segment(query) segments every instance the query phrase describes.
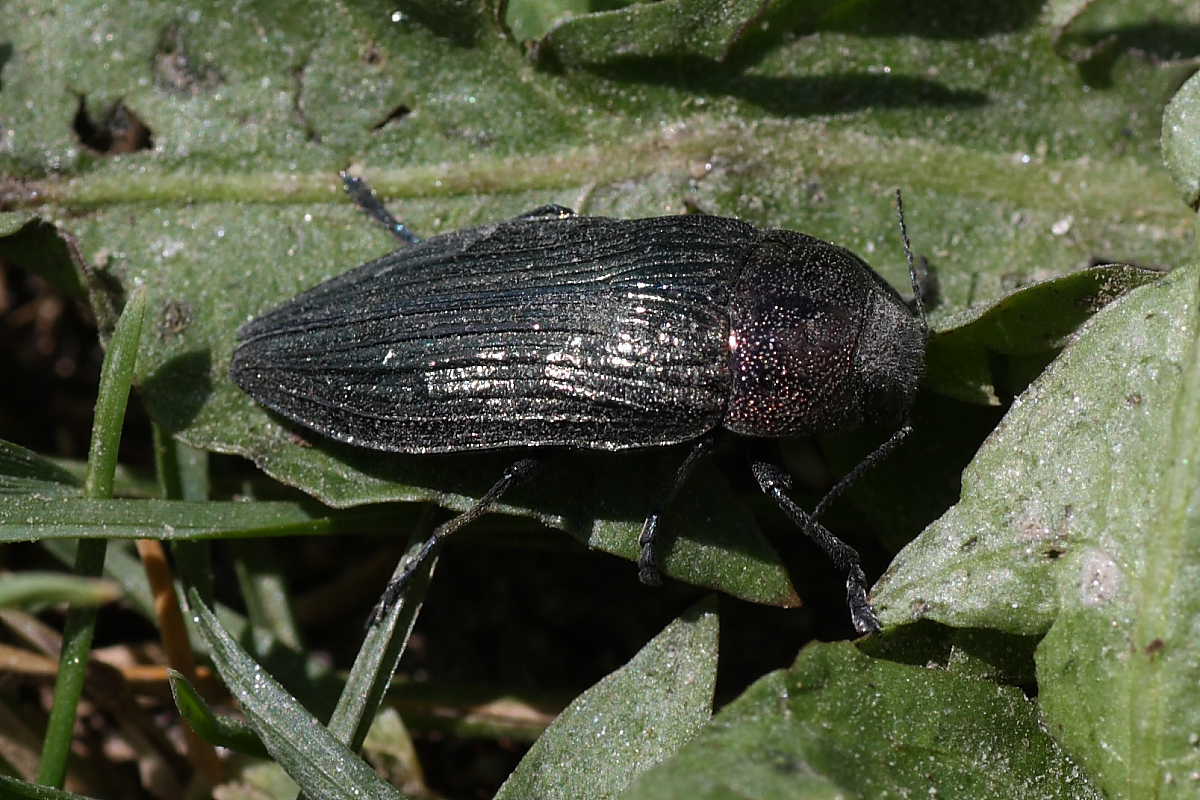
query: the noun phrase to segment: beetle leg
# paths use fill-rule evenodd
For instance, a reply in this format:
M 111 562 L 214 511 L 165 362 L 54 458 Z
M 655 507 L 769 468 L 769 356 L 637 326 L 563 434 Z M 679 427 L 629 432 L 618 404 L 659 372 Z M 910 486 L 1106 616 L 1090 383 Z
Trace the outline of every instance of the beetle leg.
M 356 177 L 344 170 L 339 173 L 349 196 L 359 207 L 386 227 L 391 234 L 407 244 L 415 244 L 420 242 L 421 238 L 414 234 L 407 226 L 396 219 L 385 207 L 364 179 Z
M 379 623 L 398 599 L 415 573 L 436 551 L 446 538 L 490 511 L 492 506 L 513 486 L 527 479 L 541 464 L 537 459 L 527 458 L 518 461 L 508 467 L 497 482 L 467 510 L 437 527 L 423 545 L 416 555 L 411 558 L 398 575 L 389 582 L 371 615 L 371 624 Z
M 860 477 L 864 473 L 889 455 L 913 430 L 910 423 L 906 423 L 869 454 L 855 467 L 828 490 L 811 515 L 818 520 L 831 503 Z
M 655 550 L 655 542 L 660 520 L 666 509 L 672 504 L 698 462 L 714 449 L 716 437 L 710 434 L 697 441 L 676 471 L 671 484 L 665 496 L 646 518 L 639 538 L 640 552 L 638 561 L 639 579 L 643 584 L 654 586 L 661 585 L 662 581 L 657 565 Z
M 562 219 L 575 216 L 577 212 L 567 207 L 556 204 L 546 204 L 519 215 L 516 219 L 534 219 L 539 218 L 558 219 Z
M 811 515 L 798 506 L 786 493 L 791 487 L 791 477 L 777 465 L 767 462 L 756 461 L 751 466 L 752 472 L 762 491 L 771 498 L 792 521 L 796 524 L 823 550 L 834 565 L 846 573 L 847 601 L 855 630 L 862 634 L 880 631 L 880 624 L 867 598 L 867 587 L 858 552 L 832 534 Z

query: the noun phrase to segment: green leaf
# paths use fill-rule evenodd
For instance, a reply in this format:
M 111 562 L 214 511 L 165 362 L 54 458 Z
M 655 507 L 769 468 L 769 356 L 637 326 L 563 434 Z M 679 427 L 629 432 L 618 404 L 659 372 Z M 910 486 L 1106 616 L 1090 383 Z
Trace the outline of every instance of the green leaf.
M 66 296 L 78 298 L 84 295 L 75 243 L 58 228 L 41 220 L 20 218 L 29 215 L 0 214 L 0 258 L 41 275 Z M 0 208 L 4 198 L 0 197 Z
M 649 642 L 631 661 L 577 697 L 541 736 L 498 792 L 497 800 L 533 798 L 616 798 L 635 777 L 675 753 L 702 728 L 711 715 L 717 663 L 718 617 L 711 597 L 693 607 Z
M 70 496 L 57 497 L 29 494 L 8 497 L 0 508 L 0 542 L 37 541 L 60 538 L 148 538 L 166 541 L 238 537 L 308 535 L 390 529 L 415 514 L 414 510 L 391 506 L 375 506 L 332 512 L 315 504 L 279 501 L 247 502 L 204 502 L 128 499 L 94 499 Z
M 542 37 L 554 25 L 574 16 L 596 10 L 623 5 L 623 0 L 615 0 L 609 3 L 586 0 L 508 0 L 505 20 L 515 40 L 525 42 Z
M 964 677 L 1025 689 L 1036 685 L 1034 653 L 1041 637 L 1007 634 L 988 629 L 952 628 L 930 621 L 922 621 L 890 630 L 886 635 L 862 640 L 857 643 L 861 651 L 875 658 L 932 669 L 943 669 Z
M 390 782 L 399 786 L 408 793 L 419 796 L 431 794 L 430 790 L 425 786 L 419 757 L 409 732 L 399 714 L 392 708 L 384 708 L 375 717 L 363 743 L 363 749 L 378 772 Z
M 237 699 L 249 723 L 271 755 L 307 795 L 331 800 L 354 800 L 358 798 L 404 798 L 400 792 L 380 779 L 370 766 L 339 741 L 240 648 L 193 589 L 186 595 L 196 623 L 207 644 L 215 666 L 225 684 Z
M 651 60 L 680 61 L 690 57 L 718 61 L 725 60 L 753 23 L 766 13 L 770 0 L 665 0 L 657 3 L 636 3 L 613 11 L 578 16 L 561 22 L 535 44 L 536 57 L 541 64 L 558 68 L 576 68 L 611 64 L 615 59 L 644 67 Z
M 1037 708 L 1018 690 L 936 669 L 898 664 L 865 656 L 848 642 L 806 646 L 792 666 L 763 677 L 715 716 L 710 724 L 674 757 L 646 773 L 622 797 L 628 800 L 687 797 L 696 800 L 724 798 L 754 799 L 935 796 L 961 798 L 1096 798 L 1100 796 L 1039 725 Z
M 24 782 L 7 776 L 0 775 L 0 792 L 3 796 L 12 800 L 93 800 L 86 796 L 43 785 Z
M 1195 431 L 1175 430 L 1169 410 L 1180 401 L 1186 354 L 1196 330 L 1188 294 L 1195 280 L 1196 268 L 1186 268 L 1134 292 L 1108 307 L 1083 327 L 1076 340 L 1019 399 L 964 474 L 962 500 L 899 555 L 873 594 L 882 618 L 893 624 L 922 617 L 964 627 L 988 627 L 1018 633 L 1045 633 L 1061 610 L 1085 602 L 1075 588 L 1089 552 L 1130 554 L 1158 536 L 1140 530 L 1153 519 L 1164 443 L 1194 437 Z
M 0 158 L 0 205 L 22 215 L 34 211 L 77 234 L 94 309 L 103 324 L 131 286 L 146 285 L 152 304 L 137 376 L 151 414 L 167 431 L 200 448 L 247 455 L 276 477 L 334 505 L 429 500 L 462 510 L 503 468 L 490 458 L 407 459 L 352 452 L 306 435 L 266 414 L 233 386 L 226 374 L 238 326 L 303 289 L 395 246 L 341 197 L 336 170 L 358 164 L 417 232 L 434 233 L 511 216 L 548 201 L 581 207 L 587 213 L 640 217 L 697 208 L 771 227 L 797 228 L 851 247 L 902 288 L 906 273 L 888 198 L 894 185 L 906 188 L 914 245 L 931 259 L 942 281 L 944 315 L 1003 296 L 1015 285 L 1072 271 L 1095 258 L 1176 264 L 1187 250 L 1188 218 L 1158 165 L 1159 114 L 1182 69 L 1167 48 L 1148 45 L 1131 34 L 1151 18 L 1165 33 L 1185 38 L 1193 19 L 1175 5 L 1114 2 L 1099 16 L 1065 5 L 1047 22 L 1031 4 L 994 4 L 964 13 L 953 3 L 927 3 L 900 16 L 881 1 L 824 4 L 672 0 L 579 17 L 554 29 L 533 55 L 562 69 L 557 75 L 531 64 L 497 17 L 502 3 L 400 2 L 394 10 L 355 5 L 331 15 L 321 3 L 295 4 L 283 18 L 266 5 L 247 8 L 239 24 L 226 30 L 224 7 L 85 2 L 70 14 L 47 14 L 31 0 L 7 8 L 26 23 L 14 28 L 0 98 L 7 134 Z M 665 572 L 759 602 L 795 604 L 795 593 L 743 504 L 711 471 L 689 485 Z M 571 478 L 514 495 L 505 511 L 529 515 L 607 551 L 632 556 L 640 524 L 673 469 L 657 457 L 616 461 L 597 455 L 563 467 Z M 72 130 L 78 114 L 100 128 L 115 111 L 145 123 L 152 148 L 118 153 Z M 1115 36 L 1110 58 L 1086 72 L 1054 51 L 1068 24 L 1072 38 Z M 76 22 L 101 14 L 106 35 L 94 37 Z
M 885 626 L 925 617 L 958 626 L 1047 635 L 1037 651 L 1039 693 L 1052 731 L 1111 795 L 1188 797 L 1195 788 L 1178 778 L 1200 770 L 1194 735 L 1200 724 L 1194 689 L 1200 682 L 1200 650 L 1193 624 L 1200 612 L 1200 505 L 1196 493 L 1200 483 L 1200 269 L 1190 265 L 1131 293 L 1092 318 L 1049 370 L 1022 395 L 964 475 L 962 500 L 899 555 L 873 594 Z
M 65 602 L 79 606 L 99 606 L 112 602 L 121 597 L 120 587 L 111 581 L 50 572 L 25 572 L 17 574 L 5 575 L 0 582 L 0 607 L 21 607 L 39 604 Z
M 81 493 L 83 481 L 61 467 L 31 451 L 13 443 L 0 441 L 0 495 L 11 495 L 34 494 L 45 496 L 66 494 L 77 495 Z
M 1171 176 L 1179 187 L 1186 203 L 1195 209 L 1200 202 L 1200 74 L 1192 76 L 1179 90 L 1165 109 L 1162 128 L 1162 145 L 1164 162 Z
M 136 609 L 148 620 L 154 619 L 154 600 L 143 565 L 136 553 L 133 542 L 110 542 L 105 555 L 104 574 L 120 586 L 126 603 Z M 42 540 L 42 547 L 52 556 L 65 565 L 75 564 L 78 539 L 73 537 L 65 538 Z
M 89 500 L 111 499 L 120 440 L 145 317 L 146 299 L 144 288 L 134 287 L 112 332 L 102 365 L 82 494 Z M 52 703 L 46 727 L 37 778 L 40 783 L 61 788 L 65 780 L 76 718 L 77 705 L 82 693 L 98 612 L 92 603 L 69 607 L 64 627 Z M 103 537 L 92 537 L 78 541 L 73 571 L 80 577 L 98 577 L 103 571 L 107 542 Z
M 270 758 L 269 754 L 259 738 L 252 729 L 239 719 L 214 714 L 206 702 L 181 673 L 173 669 L 168 669 L 168 676 L 173 698 L 181 715 L 192 729 L 206 741 L 214 745 L 228 748 L 236 752 L 261 758 Z
M 406 647 L 421 606 L 438 557 L 434 556 L 427 559 L 410 579 L 401 598 L 388 609 L 381 619 L 371 625 L 358 652 L 328 725 L 331 734 L 356 751 L 361 747 Z M 409 559 L 417 555 L 425 543 L 422 536 L 414 536 L 415 541 L 398 564 L 392 577 L 393 581 L 403 572 Z M 429 525 L 418 525 L 417 531 L 428 531 Z
M 107 499 L 112 497 L 118 452 L 130 390 L 133 382 L 146 308 L 146 293 L 142 287 L 133 287 L 108 344 L 102 368 L 94 415 L 92 436 L 88 456 L 88 467 L 84 481 L 84 496 L 93 499 Z
M 238 325 L 303 289 L 395 246 L 341 197 L 336 170 L 359 166 L 413 229 L 429 234 L 500 219 L 549 201 L 611 216 L 645 216 L 693 209 L 811 233 L 852 248 L 903 291 L 907 280 L 889 199 L 893 186 L 904 187 L 916 252 L 929 258 L 942 287 L 929 384 L 971 402 L 1006 399 L 1042 365 L 1043 353 L 1007 353 L 1006 334 L 1056 341 L 1077 314 L 1030 286 L 1105 260 L 1176 266 L 1193 258 L 1196 192 L 1194 105 L 1197 8 L 1168 0 L 1051 0 L 1047 3 L 889 3 L 884 0 L 752 3 L 669 0 L 571 20 L 526 52 L 508 36 L 493 0 L 402 0 L 387 8 L 369 4 L 247 4 L 233 22 L 224 4 L 82 0 L 63 11 L 33 0 L 7 3 L 0 66 L 0 247 L 4 260 L 86 287 L 105 336 L 133 288 L 146 286 L 150 303 L 136 379 L 153 417 L 169 433 L 206 450 L 246 454 L 282 480 L 336 505 L 425 500 L 464 509 L 505 466 L 498 458 L 395 459 L 331 446 L 262 412 L 226 376 Z M 1063 358 L 1076 376 L 1054 385 L 1060 366 L 1023 398 L 967 475 L 961 505 L 931 530 L 952 537 L 955 523 L 1003 535 L 967 549 L 916 546 L 879 594 L 892 624 L 923 614 L 1018 631 L 1022 652 L 1042 634 L 1038 696 L 1050 726 L 1114 796 L 1166 795 L 1191 789 L 1194 674 L 1194 525 L 1186 490 L 1195 486 L 1189 350 L 1177 329 L 1194 331 L 1195 300 L 1169 295 L 1178 274 L 1110 306 L 1078 341 L 1111 324 L 1110 347 Z M 257 530 L 339 530 L 343 515 L 284 505 L 251 512 L 225 506 L 76 505 L 60 479 L 38 469 L 0 508 L 8 540 L 42 536 L 172 535 L 163 520 L 189 537 Z M 553 464 L 545 480 L 513 495 L 505 508 L 630 557 L 641 520 L 683 454 L 671 452 L 627 459 L 597 455 Z M 794 593 L 739 495 L 712 469 L 688 486 L 672 524 L 667 571 L 750 598 L 794 603 Z M 960 456 L 993 425 L 992 409 L 938 398 L 920 403 L 929 448 L 897 455 L 889 493 L 866 509 L 836 509 L 850 519 L 903 519 L 896 541 L 918 529 L 905 494 L 932 516 L 953 501 Z M 144 123 L 150 148 L 123 152 L 101 142 L 118 116 Z M 810 728 L 859 734 L 836 703 Z M 1012 709 L 1003 703 L 981 709 L 980 731 Z M 776 752 L 770 738 L 745 755 L 750 766 Z M 605 3 L 561 0 L 579 12 Z M 953 456 L 939 448 L 948 432 L 957 441 Z M 867 714 L 879 698 L 857 697 Z M 996 739 L 1021 756 L 1023 743 Z M 912 682 L 944 676 L 925 669 Z
M 999 393 L 1009 394 L 1025 385 L 1012 386 L 1012 376 L 996 374 L 996 359 L 1000 356 L 1023 358 L 1042 357 L 1048 359 L 1087 318 L 1128 290 L 1161 277 L 1161 271 L 1122 265 L 1105 265 L 1091 268 L 1015 290 L 1011 294 L 988 306 L 971 308 L 942 319 L 929 345 L 927 356 L 928 385 L 933 391 L 968 402 L 1000 404 Z

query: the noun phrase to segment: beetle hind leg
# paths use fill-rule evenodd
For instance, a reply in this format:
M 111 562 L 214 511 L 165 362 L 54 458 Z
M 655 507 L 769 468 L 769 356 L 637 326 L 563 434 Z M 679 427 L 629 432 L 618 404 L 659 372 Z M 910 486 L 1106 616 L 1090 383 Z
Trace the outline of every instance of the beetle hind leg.
M 508 467 L 494 485 L 467 510 L 437 527 L 420 549 L 388 584 L 370 616 L 371 626 L 380 623 L 403 593 L 413 577 L 424 563 L 436 552 L 448 537 L 488 512 L 511 487 L 526 480 L 541 465 L 537 459 L 529 458 L 519 460 Z

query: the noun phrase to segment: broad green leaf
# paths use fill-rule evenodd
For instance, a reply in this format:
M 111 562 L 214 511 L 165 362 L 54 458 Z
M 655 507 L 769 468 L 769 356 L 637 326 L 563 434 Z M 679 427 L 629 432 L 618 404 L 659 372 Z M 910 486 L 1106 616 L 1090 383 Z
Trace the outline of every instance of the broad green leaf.
M 1196 787 L 1179 777 L 1200 772 L 1200 751 L 1194 746 L 1200 715 L 1194 689 L 1200 682 L 1200 649 L 1194 627 L 1200 611 L 1200 532 L 1196 491 L 1200 483 L 1200 319 L 1200 270 L 1193 264 L 1119 299 L 1090 321 L 1047 372 L 1022 395 L 963 476 L 962 500 L 899 555 L 873 595 L 885 626 L 923 617 L 962 627 L 981 627 L 1046 636 L 1037 652 L 1039 693 L 1051 730 L 1112 797 L 1190 797 Z
M 1036 685 L 1034 653 L 1041 637 L 1008 634 L 988 629 L 953 628 L 930 621 L 923 621 L 891 630 L 885 635 L 858 641 L 859 650 L 877 659 L 948 671 L 960 676 L 1025 689 Z
M 577 697 L 539 738 L 497 794 L 497 800 L 514 800 L 588 797 L 595 800 L 617 797 L 636 776 L 672 755 L 700 730 L 711 716 L 717 664 L 718 617 L 711 597 L 692 608 L 657 635 L 628 663 Z
M 84 293 L 74 242 L 62 235 L 62 231 L 37 218 L 21 219 L 29 215 L 17 214 L 0 214 L 0 257 L 38 273 L 65 295 L 71 297 L 82 297 Z M 4 203 L 0 197 L 0 208 Z
M 1164 447 L 1178 439 L 1195 439 L 1196 431 L 1176 428 L 1169 410 L 1184 400 L 1182 378 L 1192 366 L 1185 359 L 1196 329 L 1189 292 L 1197 279 L 1192 266 L 1129 294 L 1094 317 L 1061 356 L 1018 400 L 964 474 L 962 500 L 899 555 L 873 594 L 882 617 L 893 624 L 922 617 L 964 627 L 986 627 L 1018 633 L 1045 633 L 1060 612 L 1087 599 L 1076 591 L 1083 566 L 1092 553 L 1123 561 L 1167 532 L 1141 530 L 1155 522 L 1155 487 L 1162 479 Z M 1168 538 L 1184 535 L 1175 529 Z
M 631 800 L 667 798 L 762 800 L 792 798 L 952 797 L 957 798 L 1097 798 L 1101 797 L 1040 726 L 1036 706 L 1018 690 L 936 669 L 899 664 L 866 656 L 848 642 L 807 646 L 790 668 L 765 675 L 725 708 L 679 754 L 640 777 L 622 797 Z
M 15 26 L 0 93 L 5 132 L 0 156 L 0 206 L 53 221 L 78 237 L 94 309 L 103 326 L 133 285 L 148 287 L 154 331 L 139 356 L 141 391 L 156 423 L 199 448 L 247 455 L 278 478 L 336 506 L 388 500 L 431 500 L 460 510 L 489 485 L 502 467 L 493 458 L 401 459 L 335 447 L 267 415 L 232 385 L 226 374 L 238 326 L 301 290 L 395 246 L 342 198 L 335 173 L 350 164 L 360 168 L 417 232 L 433 233 L 499 219 L 551 201 L 614 217 L 676 213 L 688 208 L 811 233 L 849 246 L 903 288 L 906 274 L 889 199 L 893 186 L 905 187 L 915 247 L 933 261 L 945 298 L 934 319 L 1002 297 L 1018 285 L 1070 272 L 1097 259 L 1173 265 L 1188 251 L 1189 219 L 1157 161 L 1160 110 L 1181 79 L 1199 12 L 1187 5 L 1119 0 L 1093 8 L 1061 3 L 1044 19 L 1035 4 L 923 4 L 900 15 L 885 1 L 820 4 L 673 0 L 580 17 L 561 25 L 526 53 L 498 19 L 503 3 L 398 2 L 394 8 L 353 5 L 332 13 L 321 3 L 246 6 L 234 24 L 223 5 L 74 2 L 51 13 L 28 0 L 5 7 Z M 528 514 L 609 552 L 632 556 L 640 523 L 681 454 L 632 460 L 584 457 L 509 499 L 507 511 Z M 795 603 L 795 593 L 738 497 L 710 471 L 685 492 L 665 570 L 686 580 L 764 602 Z M 123 115 L 144 122 L 150 149 L 118 153 L 82 131 Z M 1081 66 L 1055 50 L 1067 27 L 1072 41 L 1112 40 L 1104 59 Z M 1138 38 L 1152 19 L 1164 43 Z M 104 19 L 103 31 L 78 24 L 81 19 Z
M 643 66 L 654 59 L 679 60 L 689 57 L 724 62 L 755 21 L 764 15 L 771 4 L 769 0 L 665 0 L 657 3 L 636 3 L 609 12 L 584 15 L 562 21 L 536 43 L 535 51 L 538 62 L 557 69 L 612 65 L 614 61 Z M 619 60 L 613 57 L 619 41 Z
M 927 367 L 929 388 L 942 394 L 969 402 L 1000 404 L 1000 392 L 1013 392 L 1012 376 L 995 374 L 997 357 L 1011 357 L 1008 366 L 1023 357 L 1036 359 L 1039 366 L 1060 348 L 1082 322 L 1127 290 L 1158 278 L 1162 272 L 1123 265 L 1108 265 L 1088 269 L 1019 289 L 987 307 L 970 308 L 943 319 L 928 348 Z
M 188 604 L 198 626 L 209 647 L 210 655 L 225 684 L 237 699 L 250 725 L 271 755 L 309 796 L 330 800 L 372 798 L 404 798 L 400 792 L 380 779 L 369 765 L 358 757 L 327 730 L 252 659 L 245 653 L 194 591 L 188 592 Z
M 1185 202 L 1194 208 L 1200 203 L 1200 74 L 1191 77 L 1178 91 L 1167 106 L 1164 115 L 1162 129 L 1162 147 L 1165 164 L 1172 177 L 1180 188 Z
M 0 237 L 8 238 L 19 231 L 27 225 L 36 220 L 36 214 L 29 212 L 16 212 L 0 211 Z M 6 199 L 0 194 L 0 202 Z M 6 241 L 5 246 L 10 246 Z
M 616 7 L 626 4 L 621 0 L 614 0 L 608 3 L 591 0 L 508 0 L 505 20 L 513 36 L 517 41 L 528 42 L 541 37 L 553 26 L 574 16 L 611 7 Z

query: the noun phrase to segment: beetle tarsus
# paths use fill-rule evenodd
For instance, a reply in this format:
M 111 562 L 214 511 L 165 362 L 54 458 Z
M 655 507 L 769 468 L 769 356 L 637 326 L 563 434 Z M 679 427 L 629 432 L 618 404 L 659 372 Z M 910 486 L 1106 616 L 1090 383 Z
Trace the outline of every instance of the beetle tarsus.
M 660 513 L 656 510 L 646 517 L 638 542 L 640 547 L 638 563 L 638 576 L 641 583 L 648 586 L 656 587 L 662 585 L 662 578 L 658 568 L 654 545 L 660 517 Z
M 848 573 L 846 582 L 847 594 L 847 602 L 850 613 L 852 625 L 859 634 L 869 634 L 878 632 L 882 629 L 880 623 L 868 599 L 865 575 L 861 569 L 856 564 Z

